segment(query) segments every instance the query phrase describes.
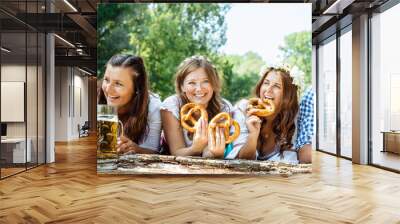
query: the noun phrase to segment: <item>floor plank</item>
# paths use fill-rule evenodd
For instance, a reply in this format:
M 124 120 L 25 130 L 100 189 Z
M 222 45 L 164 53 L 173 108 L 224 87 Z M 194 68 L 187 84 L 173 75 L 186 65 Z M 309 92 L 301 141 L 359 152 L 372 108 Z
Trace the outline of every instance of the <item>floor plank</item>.
M 372 160 L 373 164 L 374 164 L 386 167 L 397 170 L 400 170 L 400 154 L 398 154 L 390 152 L 382 152 L 378 150 L 376 150 L 373 152 L 373 156 Z
M 253 176 L 163 176 L 159 175 L 145 176 L 97 176 L 96 171 L 96 150 L 94 136 L 77 141 L 56 145 L 56 163 L 42 166 L 0 181 L 0 223 L 211 223 L 362 223 L 400 223 L 400 179 L 400 175 L 369 166 L 355 165 L 349 161 L 318 152 L 313 153 L 313 173 L 294 175 L 290 177 L 270 176 L 257 177 Z

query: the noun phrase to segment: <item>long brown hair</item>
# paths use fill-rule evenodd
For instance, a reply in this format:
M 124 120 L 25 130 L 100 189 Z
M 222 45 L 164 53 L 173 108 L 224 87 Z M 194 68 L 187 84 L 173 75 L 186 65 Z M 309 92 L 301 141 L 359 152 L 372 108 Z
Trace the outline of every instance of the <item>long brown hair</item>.
M 222 111 L 223 107 L 228 107 L 223 101 L 220 95 L 221 89 L 221 82 L 217 71 L 210 61 L 206 58 L 202 56 L 191 56 L 193 57 L 186 58 L 179 66 L 177 71 L 175 75 L 175 89 L 177 94 L 182 101 L 182 106 L 189 102 L 186 96 L 182 91 L 181 87 L 183 86 L 184 80 L 188 74 L 194 71 L 199 68 L 203 68 L 206 73 L 209 80 L 213 89 L 213 95 L 208 104 L 207 108 L 207 112 L 210 120 L 214 117 L 214 116 Z
M 148 114 L 149 94 L 148 79 L 143 60 L 141 57 L 130 55 L 115 55 L 110 58 L 106 65 L 107 66 L 130 68 L 133 70 L 132 75 L 132 80 L 134 88 L 134 93 L 132 98 L 128 104 L 129 104 L 128 110 L 123 114 L 118 117 L 123 122 L 124 126 L 124 132 L 125 136 L 132 140 L 133 142 L 138 143 L 143 140 L 144 135 L 148 132 L 147 120 Z M 101 87 L 98 90 L 97 98 L 98 104 L 108 104 L 103 90 Z
M 275 135 L 275 142 L 279 145 L 281 154 L 285 150 L 289 150 L 292 146 L 292 138 L 294 134 L 296 128 L 295 123 L 295 119 L 299 109 L 298 98 L 297 91 L 298 93 L 298 87 L 293 83 L 293 79 L 290 74 L 286 69 L 276 68 L 271 67 L 264 71 L 262 77 L 258 82 L 254 90 L 254 94 L 258 97 L 260 97 L 260 90 L 266 77 L 272 72 L 276 73 L 281 76 L 283 87 L 283 92 L 281 104 L 279 107 L 280 108 L 278 112 L 273 119 L 272 130 Z M 262 125 L 266 125 L 266 121 L 263 121 Z

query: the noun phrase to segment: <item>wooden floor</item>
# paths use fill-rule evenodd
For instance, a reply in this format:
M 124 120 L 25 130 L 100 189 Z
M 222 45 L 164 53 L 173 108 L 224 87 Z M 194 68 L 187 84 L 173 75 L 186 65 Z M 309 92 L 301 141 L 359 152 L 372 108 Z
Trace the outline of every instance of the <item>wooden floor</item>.
M 22 172 L 28 169 L 32 169 L 38 166 L 36 165 L 38 164 L 27 164 L 27 165 L 26 169 L 24 164 L 21 165 L 17 165 L 20 167 L 12 168 L 9 167 L 5 168 L 1 168 L 1 178 L 5 178 L 9 176 L 14 175 L 18 173 Z
M 288 178 L 277 176 L 217 176 L 111 176 L 101 177 L 96 175 L 96 152 L 94 138 L 85 138 L 83 140 L 66 144 L 58 144 L 56 150 L 56 163 L 39 167 L 0 181 L 0 223 L 172 223 L 386 223 L 400 223 L 400 175 L 369 166 L 352 165 L 350 161 L 341 159 L 321 153 L 314 153 L 313 174 L 294 175 Z
M 400 170 L 400 155 L 390 152 L 382 152 L 378 150 L 375 150 L 373 156 L 373 163 L 378 165 L 386 167 L 397 170 Z
M 25 167 L 23 168 L 1 168 L 1 176 L 2 178 L 18 173 L 26 170 Z

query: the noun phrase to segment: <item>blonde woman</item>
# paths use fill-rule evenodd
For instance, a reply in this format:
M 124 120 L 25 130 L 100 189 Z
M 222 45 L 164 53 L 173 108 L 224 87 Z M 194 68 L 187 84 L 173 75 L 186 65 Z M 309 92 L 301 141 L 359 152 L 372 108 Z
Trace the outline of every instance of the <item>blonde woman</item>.
M 215 158 L 235 158 L 237 155 L 237 151 L 233 150 L 232 144 L 225 145 L 224 128 L 216 128 L 215 138 L 208 130 L 208 124 L 206 120 L 200 119 L 196 124 L 194 133 L 189 133 L 186 129 L 182 128 L 180 121 L 180 108 L 187 103 L 195 103 L 203 106 L 207 110 L 209 121 L 216 115 L 221 112 L 227 112 L 232 115 L 233 109 L 231 103 L 224 99 L 220 96 L 221 88 L 221 82 L 216 69 L 209 60 L 202 56 L 193 56 L 186 59 L 179 65 L 175 79 L 175 84 L 176 94 L 165 99 L 161 106 L 161 115 L 165 138 L 169 146 L 170 153 L 173 155 L 186 156 L 199 156 Z

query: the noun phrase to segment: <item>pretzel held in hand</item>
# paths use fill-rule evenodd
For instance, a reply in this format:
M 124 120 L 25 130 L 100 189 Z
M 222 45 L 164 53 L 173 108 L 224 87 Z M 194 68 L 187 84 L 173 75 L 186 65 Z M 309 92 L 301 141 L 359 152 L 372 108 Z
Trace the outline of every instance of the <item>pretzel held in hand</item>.
M 193 103 L 187 103 L 181 108 L 180 113 L 181 123 L 182 127 L 193 133 L 195 132 L 195 125 L 198 121 L 201 117 L 202 118 L 207 122 L 208 122 L 208 115 L 206 110 L 203 106 Z M 200 112 L 200 116 L 197 120 L 194 116 L 196 112 Z
M 260 117 L 267 117 L 275 113 L 275 106 L 272 100 L 266 99 L 263 100 L 259 98 L 251 98 L 248 103 L 247 110 L 250 114 L 250 115 L 254 115 Z
M 225 141 L 226 145 L 237 139 L 240 133 L 240 127 L 237 121 L 232 119 L 231 118 L 228 112 L 222 112 L 218 114 L 210 121 L 209 125 L 209 129 L 213 132 L 215 137 L 216 127 L 224 128 Z M 231 136 L 229 132 L 231 125 L 233 125 L 235 129 L 234 133 Z

